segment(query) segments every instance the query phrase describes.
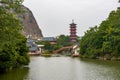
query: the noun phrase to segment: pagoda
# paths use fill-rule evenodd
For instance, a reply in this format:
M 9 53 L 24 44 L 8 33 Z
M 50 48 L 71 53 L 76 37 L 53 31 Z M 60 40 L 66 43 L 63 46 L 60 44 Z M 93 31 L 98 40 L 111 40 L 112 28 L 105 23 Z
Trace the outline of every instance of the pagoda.
M 76 23 L 75 25 L 74 20 L 72 20 L 72 23 L 70 25 L 70 36 L 71 42 L 76 43 L 77 39 L 76 30 Z

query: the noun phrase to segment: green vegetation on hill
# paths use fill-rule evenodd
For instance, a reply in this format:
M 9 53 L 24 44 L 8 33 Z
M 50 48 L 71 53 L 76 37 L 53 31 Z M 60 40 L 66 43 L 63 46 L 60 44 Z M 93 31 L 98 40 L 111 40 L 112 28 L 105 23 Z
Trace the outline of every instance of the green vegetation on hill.
M 22 34 L 21 36 L 20 32 L 22 29 L 22 25 L 20 21 L 20 20 L 17 19 L 16 13 L 20 12 L 19 5 L 21 4 L 21 0 L 2 0 L 2 2 L 4 5 L 5 6 L 0 6 L 0 72 L 3 71 L 7 71 L 16 67 L 19 67 L 21 65 L 27 65 L 29 62 L 29 58 L 27 54 L 28 50 L 27 46 L 26 45 L 26 39 Z M 16 12 L 12 12 L 13 9 Z
M 80 52 L 82 55 L 82 56 L 90 58 L 98 58 L 102 57 L 100 58 L 113 59 L 119 59 L 120 57 L 120 9 L 119 7 L 116 11 L 112 11 L 109 15 L 109 17 L 98 26 L 92 27 L 90 29 L 86 31 L 84 36 L 82 38 L 80 45 L 81 49 Z

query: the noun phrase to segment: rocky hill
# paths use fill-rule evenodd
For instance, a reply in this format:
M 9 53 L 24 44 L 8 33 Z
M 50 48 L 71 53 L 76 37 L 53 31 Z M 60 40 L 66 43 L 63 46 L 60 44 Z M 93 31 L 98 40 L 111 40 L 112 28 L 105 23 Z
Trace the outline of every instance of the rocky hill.
M 41 39 L 41 37 L 43 37 L 41 30 L 38 25 L 31 11 L 26 7 L 22 5 L 21 6 L 22 11 L 25 11 L 22 13 L 18 14 L 18 18 L 22 21 L 23 25 L 23 29 L 22 34 L 26 36 L 26 37 L 30 37 L 34 39 Z M 0 6 L 7 6 L 7 2 L 5 0 L 5 2 L 0 0 Z M 13 10 L 10 11 L 13 12 L 14 12 L 14 8 Z
M 23 24 L 23 29 L 22 34 L 26 36 L 27 37 L 31 37 L 33 39 L 41 39 L 39 38 L 43 37 L 42 32 L 37 23 L 32 13 L 27 7 L 23 6 L 22 7 L 22 8 L 25 12 L 19 15 L 18 16 L 22 22 Z

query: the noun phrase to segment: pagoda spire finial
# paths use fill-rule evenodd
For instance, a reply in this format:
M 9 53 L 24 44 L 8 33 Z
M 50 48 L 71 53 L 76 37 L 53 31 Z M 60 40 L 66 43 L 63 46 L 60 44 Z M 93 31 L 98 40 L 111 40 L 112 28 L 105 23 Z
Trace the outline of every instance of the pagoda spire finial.
M 74 23 L 74 19 L 72 19 L 72 23 Z

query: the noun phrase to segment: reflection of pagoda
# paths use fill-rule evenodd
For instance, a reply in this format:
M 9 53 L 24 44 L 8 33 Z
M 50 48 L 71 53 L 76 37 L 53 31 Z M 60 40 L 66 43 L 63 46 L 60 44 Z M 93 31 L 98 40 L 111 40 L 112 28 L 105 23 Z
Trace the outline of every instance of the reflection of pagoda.
M 71 42 L 75 43 L 76 41 L 77 36 L 76 33 L 76 23 L 75 25 L 74 20 L 72 20 L 72 23 L 70 25 L 70 36 Z

